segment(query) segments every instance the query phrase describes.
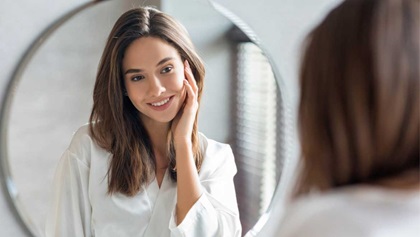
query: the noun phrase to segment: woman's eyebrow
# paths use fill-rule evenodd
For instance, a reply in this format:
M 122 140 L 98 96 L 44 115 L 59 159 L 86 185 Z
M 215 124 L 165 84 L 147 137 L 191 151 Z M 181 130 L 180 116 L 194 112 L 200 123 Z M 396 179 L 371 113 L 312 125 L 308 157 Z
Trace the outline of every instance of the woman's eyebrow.
M 127 75 L 126 74 L 134 73 L 138 73 L 144 71 L 140 69 L 129 69 L 123 74 Z
M 156 66 L 159 66 L 167 62 L 168 61 L 175 59 L 172 57 L 165 57 L 165 58 L 159 61 Z M 138 73 L 144 71 L 141 69 L 129 69 L 123 74 L 127 75 L 126 74 L 134 73 Z
M 172 57 L 165 57 L 165 58 L 158 62 L 159 63 L 155 66 L 159 66 L 165 63 L 170 60 L 175 59 Z

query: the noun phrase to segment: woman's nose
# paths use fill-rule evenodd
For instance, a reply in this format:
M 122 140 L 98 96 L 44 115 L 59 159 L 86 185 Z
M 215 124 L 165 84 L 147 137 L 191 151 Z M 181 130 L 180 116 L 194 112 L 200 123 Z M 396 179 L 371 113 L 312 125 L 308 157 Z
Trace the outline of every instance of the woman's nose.
M 152 96 L 156 96 L 156 97 L 161 95 L 162 93 L 166 91 L 166 89 L 162 83 L 162 81 L 157 77 L 155 76 L 151 78 L 149 85 L 149 95 Z

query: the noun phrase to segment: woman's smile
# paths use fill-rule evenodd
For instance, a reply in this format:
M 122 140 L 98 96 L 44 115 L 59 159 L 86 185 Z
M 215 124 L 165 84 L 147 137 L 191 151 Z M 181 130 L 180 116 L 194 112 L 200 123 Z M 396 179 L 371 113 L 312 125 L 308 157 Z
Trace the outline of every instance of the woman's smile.
M 148 103 L 149 106 L 153 109 L 158 111 L 162 111 L 168 109 L 166 108 L 170 107 L 172 100 L 174 96 L 171 96 L 157 102 L 152 103 Z

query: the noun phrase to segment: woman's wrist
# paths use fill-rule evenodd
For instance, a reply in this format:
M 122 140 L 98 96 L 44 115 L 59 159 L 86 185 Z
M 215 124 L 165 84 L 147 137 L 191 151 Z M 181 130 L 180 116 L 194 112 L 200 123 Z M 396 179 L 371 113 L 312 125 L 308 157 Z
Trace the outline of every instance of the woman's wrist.
M 179 148 L 183 148 L 190 149 L 192 148 L 192 143 L 191 138 L 185 137 L 174 137 L 174 147 L 175 149 Z

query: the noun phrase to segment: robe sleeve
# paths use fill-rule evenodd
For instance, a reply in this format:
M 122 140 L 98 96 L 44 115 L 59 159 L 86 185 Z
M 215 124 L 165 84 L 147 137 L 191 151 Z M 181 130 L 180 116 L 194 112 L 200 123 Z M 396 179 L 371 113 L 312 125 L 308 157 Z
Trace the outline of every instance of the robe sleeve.
M 91 207 L 88 194 L 89 174 L 89 166 L 79 159 L 75 154 L 68 150 L 66 150 L 61 158 L 56 171 L 54 179 L 54 183 L 53 198 L 51 208 L 47 218 L 46 229 L 46 237 L 74 237 L 91 236 Z
M 169 228 L 171 232 L 171 237 L 187 237 L 191 236 L 210 237 L 241 237 L 241 224 L 239 219 L 239 215 L 233 178 L 237 171 L 232 151 L 229 145 L 218 143 L 208 145 L 200 176 L 199 174 L 202 188 L 202 194 L 195 204 L 191 208 L 182 222 L 177 227 L 176 222 L 176 209 L 172 209 L 171 219 L 169 224 Z

